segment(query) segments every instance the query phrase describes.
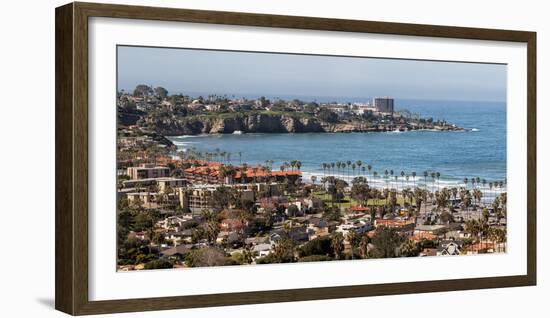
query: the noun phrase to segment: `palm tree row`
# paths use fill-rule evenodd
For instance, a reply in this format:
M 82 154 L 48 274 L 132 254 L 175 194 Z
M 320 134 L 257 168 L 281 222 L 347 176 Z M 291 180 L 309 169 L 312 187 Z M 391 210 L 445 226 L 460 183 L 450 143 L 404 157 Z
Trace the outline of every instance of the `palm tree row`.
M 221 150 L 217 148 L 213 151 L 203 151 L 199 150 L 193 147 L 186 150 L 187 151 L 182 151 L 178 152 L 178 156 L 183 160 L 196 160 L 213 161 L 220 162 L 226 164 L 232 164 L 232 157 L 233 153 Z M 241 162 L 242 152 L 235 153 L 239 156 L 239 162 Z
M 356 176 L 367 176 L 367 178 L 379 176 L 380 175 L 377 171 L 372 172 L 372 165 L 363 166 L 363 161 L 358 161 L 354 162 L 349 160 L 347 161 L 340 161 L 329 163 L 322 163 L 321 166 L 324 176 L 337 174 L 347 176 L 345 177 Z M 385 170 L 383 176 L 387 181 L 387 183 L 391 183 L 395 178 L 400 176 L 402 188 L 406 187 L 404 186 L 405 181 L 409 187 L 411 179 L 415 188 L 416 186 L 417 171 L 413 171 L 409 174 L 404 171 L 400 171 L 398 175 L 392 170 Z M 470 181 L 472 190 L 482 185 L 484 187 L 488 184 L 490 189 L 502 188 L 506 185 L 506 181 L 496 181 L 487 183 L 487 180 L 479 177 L 469 178 L 462 179 L 467 189 Z M 430 177 L 432 192 L 441 186 L 439 184 L 441 176 L 441 173 L 437 171 L 423 171 L 424 185 L 426 190 L 428 186 L 428 177 Z M 398 188 L 396 182 L 394 187 Z M 350 175 L 350 168 L 352 173 Z M 357 175 L 355 172 L 357 170 Z

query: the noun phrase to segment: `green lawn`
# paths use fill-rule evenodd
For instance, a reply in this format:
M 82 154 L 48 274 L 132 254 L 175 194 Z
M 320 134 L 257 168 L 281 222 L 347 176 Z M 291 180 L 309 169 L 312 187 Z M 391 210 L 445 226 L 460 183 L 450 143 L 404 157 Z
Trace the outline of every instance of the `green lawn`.
M 347 194 L 344 198 L 342 203 L 335 203 L 335 205 L 339 205 L 345 208 L 349 208 L 352 206 L 360 205 L 358 204 L 360 203 L 353 199 Z M 326 204 L 331 205 L 331 199 L 330 195 L 323 191 L 319 192 L 313 192 L 313 196 L 317 197 L 324 201 Z M 370 206 L 381 206 L 386 204 L 386 199 L 369 199 L 368 204 Z M 402 196 L 398 195 L 397 200 L 397 205 L 404 205 L 404 200 Z

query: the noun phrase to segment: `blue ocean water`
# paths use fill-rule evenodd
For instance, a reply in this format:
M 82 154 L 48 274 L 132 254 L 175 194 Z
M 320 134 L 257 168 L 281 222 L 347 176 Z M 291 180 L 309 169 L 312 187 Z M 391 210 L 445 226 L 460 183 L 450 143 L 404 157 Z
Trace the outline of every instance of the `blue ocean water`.
M 460 184 L 465 177 L 485 179 L 489 182 L 506 180 L 506 103 L 496 102 L 405 100 L 396 100 L 396 109 L 406 109 L 423 117 L 431 117 L 444 120 L 471 130 L 464 132 L 414 131 L 409 132 L 341 133 L 267 134 L 181 136 L 169 138 L 182 150 L 193 147 L 203 151 L 212 151 L 217 148 L 232 153 L 231 160 L 234 165 L 240 162 L 237 153 L 241 152 L 241 161 L 250 164 L 265 164 L 265 160 L 274 160 L 273 169 L 278 169 L 284 161 L 300 160 L 305 179 L 312 175 L 323 176 L 322 163 L 329 163 L 339 161 L 362 161 L 364 166 L 370 164 L 373 168 L 368 176 L 372 176 L 374 171 L 383 176 L 385 170 L 393 170 L 396 176 L 403 171 L 410 176 L 414 170 L 417 175 L 415 184 L 424 184 L 423 171 L 435 171 L 440 173 L 440 185 Z M 345 177 L 354 174 L 352 170 L 339 171 Z M 388 182 L 388 179 L 380 178 L 379 182 Z M 357 168 L 355 175 L 359 173 Z

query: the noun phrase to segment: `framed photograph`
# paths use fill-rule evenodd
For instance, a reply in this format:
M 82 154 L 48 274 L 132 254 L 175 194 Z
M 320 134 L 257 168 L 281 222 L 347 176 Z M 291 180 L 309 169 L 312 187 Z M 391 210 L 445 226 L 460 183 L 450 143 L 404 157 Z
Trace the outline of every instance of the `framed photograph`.
M 293 301 L 536 285 L 536 34 L 532 32 L 319 18 L 82 3 L 71 3 L 56 9 L 56 309 L 75 315 Z

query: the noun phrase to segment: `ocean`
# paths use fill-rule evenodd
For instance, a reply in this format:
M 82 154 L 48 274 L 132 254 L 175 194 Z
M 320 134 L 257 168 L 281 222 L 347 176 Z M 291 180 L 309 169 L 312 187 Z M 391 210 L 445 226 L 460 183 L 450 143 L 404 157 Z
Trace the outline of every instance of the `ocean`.
M 343 171 L 335 168 L 335 173 L 348 180 L 357 175 L 366 175 L 373 184 L 385 185 L 392 181 L 398 188 L 410 186 L 425 186 L 425 181 L 423 175 L 424 171 L 441 173 L 439 181 L 433 182 L 430 175 L 427 179 L 427 187 L 464 186 L 463 178 L 476 178 L 485 179 L 487 183 L 506 180 L 506 104 L 501 102 L 409 100 L 395 99 L 395 110 L 406 109 L 423 117 L 432 117 L 436 120 L 441 119 L 468 129 L 463 132 L 417 131 L 401 132 L 341 133 L 264 134 L 179 136 L 169 137 L 180 150 L 195 148 L 202 151 L 212 151 L 216 149 L 232 153 L 231 160 L 232 164 L 239 164 L 239 151 L 242 161 L 252 165 L 260 164 L 265 165 L 266 160 L 273 160 L 273 168 L 278 170 L 281 164 L 293 160 L 301 160 L 304 181 L 309 181 L 312 175 L 317 175 L 319 180 L 324 174 L 321 164 L 342 161 L 363 161 L 363 166 L 372 165 L 372 171 L 365 173 L 347 168 Z M 385 170 L 393 170 L 399 177 L 397 185 L 394 178 L 383 178 Z M 410 176 L 408 183 L 405 178 L 401 179 L 401 171 Z M 377 179 L 372 177 L 374 170 L 380 175 Z M 411 175 L 414 170 L 417 175 L 414 181 Z

